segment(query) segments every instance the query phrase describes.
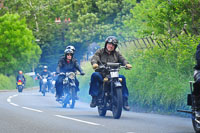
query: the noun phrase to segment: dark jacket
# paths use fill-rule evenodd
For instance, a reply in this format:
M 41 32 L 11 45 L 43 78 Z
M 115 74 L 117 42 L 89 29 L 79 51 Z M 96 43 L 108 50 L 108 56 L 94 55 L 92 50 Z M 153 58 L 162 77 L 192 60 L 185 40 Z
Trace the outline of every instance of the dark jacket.
M 26 82 L 26 80 L 23 74 L 18 74 L 16 78 L 17 82 L 18 82 L 19 79 L 23 81 L 21 82 Z
M 96 52 L 92 58 L 91 59 L 91 63 L 92 65 L 96 63 L 96 64 L 101 65 L 103 64 L 104 66 L 107 62 L 118 63 L 122 63 L 120 64 L 124 65 L 128 64 L 128 61 L 119 53 L 121 52 L 115 51 L 115 50 L 111 52 L 111 54 L 108 53 L 105 48 L 101 48 L 103 49 L 100 49 L 97 51 Z
M 200 70 L 200 43 L 197 47 L 196 54 L 196 63 L 197 63 L 194 68 L 194 69 L 199 70 Z
M 73 59 L 69 62 L 68 63 L 65 57 L 61 57 L 61 58 L 58 63 L 56 71 L 57 73 L 66 72 L 76 72 L 78 70 L 81 74 L 83 72 L 80 66 L 79 65 L 77 60 L 73 58 L 71 58 Z

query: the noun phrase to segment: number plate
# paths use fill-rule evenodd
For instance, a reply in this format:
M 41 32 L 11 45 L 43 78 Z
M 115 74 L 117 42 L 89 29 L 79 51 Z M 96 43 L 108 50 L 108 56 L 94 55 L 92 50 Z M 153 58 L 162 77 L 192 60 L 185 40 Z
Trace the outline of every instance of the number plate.
M 22 82 L 19 82 L 16 84 L 21 85 L 22 85 Z
M 111 78 L 119 77 L 119 73 L 117 72 L 110 72 L 111 76 Z
M 47 79 L 43 79 L 43 83 L 46 83 L 47 81 Z

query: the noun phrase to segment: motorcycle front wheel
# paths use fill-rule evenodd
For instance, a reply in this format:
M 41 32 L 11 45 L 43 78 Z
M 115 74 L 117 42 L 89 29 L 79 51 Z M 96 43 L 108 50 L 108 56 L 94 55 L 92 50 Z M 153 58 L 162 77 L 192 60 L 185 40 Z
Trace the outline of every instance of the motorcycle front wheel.
M 45 96 L 46 90 L 46 86 L 44 85 L 42 85 L 42 92 L 43 96 Z
M 75 104 L 76 97 L 75 99 L 76 93 L 75 88 L 71 88 L 71 100 L 69 101 L 70 105 L 70 108 L 74 108 Z
M 122 90 L 119 88 L 118 88 L 114 90 L 113 100 L 112 111 L 113 116 L 115 119 L 119 119 L 121 117 L 122 109 L 123 101 L 122 94 Z
M 195 115 L 195 112 L 192 117 L 192 121 L 193 127 L 196 133 L 200 133 L 200 124 L 199 119 L 198 121 Z

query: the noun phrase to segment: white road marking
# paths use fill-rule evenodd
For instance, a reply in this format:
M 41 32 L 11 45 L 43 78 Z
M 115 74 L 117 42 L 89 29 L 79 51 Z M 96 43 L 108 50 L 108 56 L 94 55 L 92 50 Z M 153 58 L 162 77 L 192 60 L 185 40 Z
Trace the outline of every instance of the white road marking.
M 78 119 L 73 118 L 60 115 L 55 115 L 55 116 L 66 119 L 80 122 L 92 125 L 96 126 L 100 126 L 100 124 L 91 122 Z
M 12 100 L 8 98 L 7 101 L 8 102 L 10 103 L 11 101 Z
M 31 108 L 26 107 L 22 107 L 22 108 L 33 111 L 38 112 L 43 112 L 43 111 Z
M 14 103 L 9 103 L 14 106 L 20 106 Z

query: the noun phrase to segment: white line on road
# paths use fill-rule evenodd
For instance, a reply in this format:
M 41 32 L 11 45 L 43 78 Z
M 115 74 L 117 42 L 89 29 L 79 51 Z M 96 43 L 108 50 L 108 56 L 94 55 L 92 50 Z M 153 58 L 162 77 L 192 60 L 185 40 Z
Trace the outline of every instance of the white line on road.
M 7 101 L 8 102 L 10 103 L 11 101 L 12 100 L 8 98 Z
M 66 119 L 80 122 L 92 125 L 97 126 L 101 125 L 100 124 L 91 122 L 78 119 L 73 118 L 60 115 L 55 115 L 55 116 Z
M 33 111 L 38 112 L 44 112 L 40 110 L 39 110 L 26 107 L 22 107 L 22 108 Z
M 14 103 L 9 103 L 14 106 L 20 106 Z

